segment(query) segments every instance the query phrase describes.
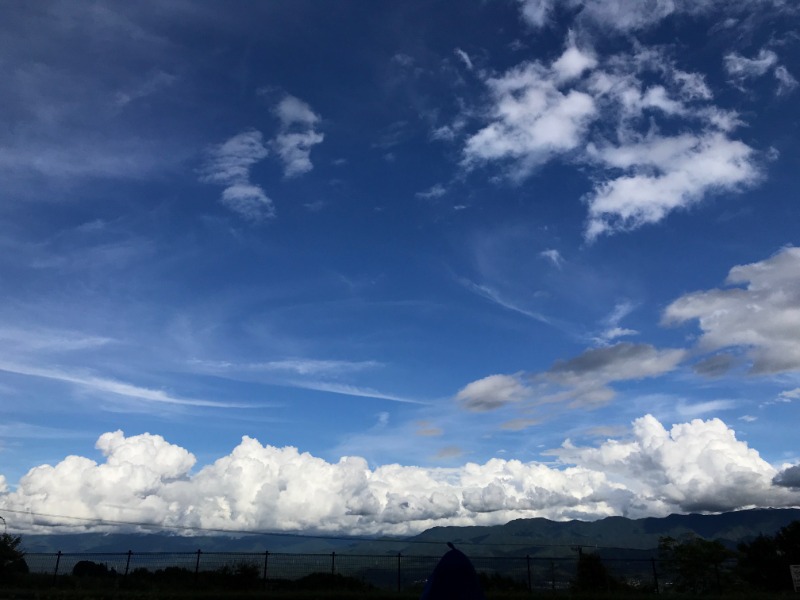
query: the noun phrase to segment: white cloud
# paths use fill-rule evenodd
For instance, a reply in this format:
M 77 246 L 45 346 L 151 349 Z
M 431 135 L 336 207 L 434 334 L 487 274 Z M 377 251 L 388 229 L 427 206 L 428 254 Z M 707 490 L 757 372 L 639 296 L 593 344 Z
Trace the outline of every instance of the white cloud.
M 695 292 L 680 297 L 666 308 L 663 319 L 668 325 L 696 320 L 702 332 L 698 343 L 700 350 L 709 351 L 739 347 L 745 349 L 752 363 L 751 373 L 759 374 L 800 371 L 800 266 L 800 248 L 788 247 L 766 260 L 734 267 L 730 270 L 726 283 L 734 287 Z
M 456 48 L 454 52 L 455 52 L 456 56 L 460 59 L 469 70 L 473 70 L 474 66 L 468 54 L 460 48 Z
M 539 253 L 539 257 L 540 256 L 548 260 L 555 266 L 558 268 L 561 268 L 564 261 L 563 257 L 557 249 L 547 249 Z
M 771 71 L 778 82 L 777 95 L 783 95 L 789 93 L 799 84 L 785 66 L 778 64 L 779 58 L 774 51 L 763 48 L 755 58 L 747 58 L 735 52 L 730 53 L 724 57 L 724 65 L 726 72 L 731 79 L 731 83 L 740 89 L 744 89 L 744 82 L 749 79 L 761 77 Z
M 594 408 L 608 404 L 617 394 L 610 385 L 617 382 L 638 380 L 660 376 L 675 369 L 688 353 L 681 349 L 658 349 L 650 345 L 621 342 L 613 345 L 590 349 L 571 359 L 558 361 L 549 370 L 536 374 L 519 373 L 512 375 L 496 374 L 469 383 L 456 394 L 455 399 L 463 408 L 472 411 L 492 411 L 515 405 L 522 415 L 506 423 L 504 428 L 515 430 L 539 423 L 545 405 L 565 405 L 571 409 Z
M 649 498 L 649 502 L 671 507 L 678 512 L 701 511 L 724 511 L 742 507 L 761 506 L 779 506 L 793 503 L 792 496 L 771 485 L 777 471 L 759 456 L 758 452 L 736 439 L 735 432 L 718 419 L 705 421 L 697 420 L 673 426 L 668 432 L 654 417 L 648 415 L 636 420 L 633 427 L 633 439 L 627 442 L 611 440 L 596 448 L 576 448 L 568 443 L 552 453 L 564 462 L 607 473 L 611 478 L 625 481 L 628 487 L 640 498 Z
M 634 229 L 646 224 L 659 222 L 674 210 L 688 207 L 700 202 L 708 193 L 737 190 L 758 180 L 758 171 L 752 159 L 753 150 L 742 142 L 730 139 L 722 133 L 712 132 L 685 134 L 670 137 L 650 136 L 618 146 L 590 147 L 590 156 L 609 167 L 622 170 L 624 174 L 600 184 L 585 200 L 590 208 L 585 237 L 591 241 L 604 234 Z
M 575 21 L 585 27 L 595 29 L 605 35 L 612 30 L 623 34 L 652 27 L 674 14 L 694 15 L 714 12 L 720 14 L 735 14 L 752 9 L 752 3 L 740 5 L 723 0 L 655 0 L 641 1 L 619 0 L 519 0 L 522 18 L 532 26 L 540 29 L 551 21 L 553 11 L 557 5 L 563 5 L 568 12 L 577 13 Z M 773 8 L 782 8 L 785 4 L 780 0 L 755 0 L 760 9 Z
M 516 182 L 533 174 L 542 164 L 555 159 L 576 161 L 596 167 L 594 189 L 584 197 L 589 210 L 585 233 L 587 240 L 659 222 L 674 211 L 694 206 L 711 194 L 738 191 L 759 181 L 753 148 L 729 135 L 741 122 L 737 114 L 711 104 L 712 95 L 702 75 L 679 70 L 663 50 L 640 48 L 631 53 L 612 56 L 600 61 L 590 49 L 578 46 L 575 33 L 568 33 L 564 52 L 548 66 L 540 62 L 525 62 L 485 82 L 491 96 L 487 124 L 464 141 L 462 166 L 469 170 L 484 164 L 497 164 Z
M 574 46 L 570 39 L 566 51 L 549 68 L 538 62 L 527 62 L 513 68 L 500 77 L 487 79 L 486 83 L 492 98 L 489 124 L 466 140 L 462 163 L 467 169 L 483 163 L 502 161 L 511 164 L 509 175 L 517 180 L 526 177 L 536 168 L 554 156 L 573 150 L 579 146 L 590 123 L 596 117 L 596 108 L 591 95 L 576 89 L 566 90 L 561 89 L 562 84 L 577 77 L 594 63 L 591 57 Z
M 356 361 L 334 360 L 304 359 L 286 359 L 246 365 L 247 369 L 279 371 L 288 371 L 303 375 L 335 375 L 379 367 L 382 365 L 375 361 Z
M 211 149 L 202 173 L 202 181 L 225 185 L 222 195 L 222 203 L 248 221 L 256 222 L 273 217 L 275 213 L 272 201 L 266 195 L 261 187 L 250 182 L 250 168 L 268 155 L 268 149 L 264 146 L 262 133 L 255 130 L 249 130 L 236 135 L 225 142 Z
M 779 83 L 777 91 L 778 95 L 783 95 L 791 92 L 798 86 L 798 82 L 784 66 L 780 65 L 775 69 L 774 74 Z
M 456 394 L 456 399 L 465 409 L 473 411 L 481 411 L 494 410 L 505 406 L 511 403 L 516 403 L 530 397 L 532 389 L 517 375 L 492 375 L 472 382 L 467 385 Z
M 762 76 L 772 69 L 778 63 L 778 58 L 775 52 L 765 49 L 761 49 L 757 57 L 750 59 L 743 56 L 735 52 L 730 53 L 725 56 L 723 60 L 724 67 L 727 74 L 737 80 L 742 80 Z
M 230 209 L 247 220 L 255 222 L 265 219 L 274 217 L 275 213 L 273 204 L 270 198 L 268 198 L 261 187 L 248 183 L 238 183 L 229 186 L 224 189 L 222 195 L 222 203 Z
M 542 402 L 569 402 L 571 407 L 589 407 L 607 404 L 616 394 L 609 386 L 613 382 L 636 380 L 660 376 L 675 369 L 686 356 L 686 351 L 679 349 L 666 349 L 660 350 L 648 344 L 634 344 L 627 342 L 621 342 L 611 346 L 590 349 L 571 359 L 564 361 L 558 361 L 547 371 L 536 377 L 564 390 L 539 397 Z
M 147 388 L 112 379 L 82 373 L 17 364 L 5 361 L 0 361 L 0 371 L 57 381 L 74 385 L 95 394 L 112 395 L 134 400 L 168 405 L 223 408 L 248 408 L 254 405 L 177 397 L 162 390 Z
M 287 95 L 279 102 L 274 111 L 281 124 L 280 131 L 271 142 L 284 166 L 284 175 L 289 178 L 301 175 L 312 170 L 313 165 L 310 159 L 311 148 L 324 140 L 324 135 L 314 130 L 321 118 L 311 108 L 308 104 L 293 96 Z
M 617 338 L 639 334 L 636 330 L 620 327 L 620 322 L 630 314 L 635 309 L 635 305 L 628 301 L 622 301 L 617 304 L 609 315 L 603 319 L 603 329 L 598 335 L 593 338 L 595 342 L 601 345 L 606 345 Z
M 526 22 L 536 27 L 542 27 L 547 23 L 553 10 L 554 6 L 556 0 L 518 0 L 521 7 L 522 15 Z
M 390 464 L 371 469 L 362 457 L 345 457 L 331 463 L 291 447 L 276 448 L 246 436 L 231 453 L 194 472 L 195 458 L 190 452 L 153 434 L 126 436 L 121 432 L 103 434 L 96 443 L 104 458 L 102 463 L 72 455 L 53 466 L 43 465 L 26 473 L 13 492 L 0 475 L 0 509 L 21 511 L 14 523 L 20 531 L 53 530 L 48 524 L 33 525 L 26 511 L 94 519 L 144 522 L 166 527 L 179 526 L 268 531 L 304 530 L 365 534 L 411 534 L 433 526 L 496 524 L 519 518 L 543 517 L 558 520 L 577 517 L 591 519 L 620 514 L 634 518 L 700 510 L 719 511 L 749 507 L 797 505 L 800 495 L 789 487 L 794 481 L 792 467 L 778 473 L 719 419 L 676 424 L 668 431 L 651 415 L 635 420 L 629 440 L 607 440 L 597 447 L 574 447 L 569 441 L 553 452 L 562 466 L 498 459 L 443 469 Z M 452 457 L 459 449 L 445 447 L 442 452 Z
M 428 189 L 424 191 L 418 192 L 415 195 L 416 197 L 426 199 L 431 199 L 440 197 L 446 194 L 447 192 L 446 188 L 441 184 L 437 183 Z
M 412 404 L 426 404 L 423 401 L 382 392 L 371 388 L 326 381 L 293 380 L 285 384 L 294 387 L 338 394 L 357 397 L 372 398 Z

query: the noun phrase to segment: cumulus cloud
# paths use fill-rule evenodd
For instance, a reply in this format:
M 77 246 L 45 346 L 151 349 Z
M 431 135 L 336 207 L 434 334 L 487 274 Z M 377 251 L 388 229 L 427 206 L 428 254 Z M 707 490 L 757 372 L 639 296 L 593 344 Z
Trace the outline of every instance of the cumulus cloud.
M 711 194 L 738 191 L 758 182 L 759 174 L 753 149 L 730 134 L 742 123 L 735 112 L 723 110 L 712 103 L 712 95 L 702 75 L 678 69 L 662 49 L 637 48 L 632 52 L 599 59 L 588 46 L 578 44 L 576 34 L 568 33 L 563 53 L 549 64 L 537 61 L 523 62 L 500 75 L 484 79 L 490 97 L 485 126 L 465 139 L 462 152 L 462 166 L 468 169 L 491 164 L 499 165 L 510 179 L 518 181 L 532 175 L 542 165 L 557 158 L 589 165 L 596 170 L 593 188 L 584 198 L 589 211 L 584 235 L 588 240 L 658 222 L 674 211 L 696 205 Z
M 571 359 L 557 362 L 547 371 L 538 376 L 539 379 L 558 386 L 564 390 L 543 396 L 542 400 L 548 402 L 559 402 L 568 401 L 572 407 L 604 405 L 616 395 L 610 384 L 614 382 L 636 380 L 659 376 L 674 370 L 686 355 L 686 351 L 681 349 L 666 349 L 660 350 L 648 344 L 636 344 L 622 342 L 614 345 L 598 348 L 590 349 Z
M 101 435 L 96 446 L 105 459 L 100 463 L 82 456 L 70 456 L 53 466 L 45 464 L 26 473 L 13 491 L 0 486 L 0 509 L 23 511 L 14 522 L 20 530 L 48 531 L 52 524 L 36 522 L 26 512 L 171 526 L 270 531 L 300 530 L 360 534 L 411 534 L 436 525 L 498 524 L 517 518 L 545 517 L 558 520 L 578 516 L 589 519 L 621 514 L 631 517 L 662 516 L 674 512 L 731 510 L 744 507 L 797 505 L 800 495 L 782 482 L 794 482 L 792 468 L 779 474 L 719 419 L 676 424 L 669 430 L 650 415 L 636 420 L 627 438 L 607 440 L 597 447 L 576 447 L 568 441 L 549 453 L 556 456 L 560 465 L 497 459 L 450 468 L 385 465 L 371 469 L 362 457 L 344 457 L 332 463 L 290 447 L 277 448 L 246 436 L 231 453 L 195 471 L 195 456 L 157 435 L 144 434 L 127 437 L 120 431 Z M 456 448 L 444 449 L 445 456 L 455 454 Z
M 677 324 L 697 320 L 701 333 L 698 344 L 700 349 L 709 352 L 727 348 L 743 348 L 752 362 L 751 372 L 755 374 L 790 372 L 800 370 L 800 266 L 800 247 L 787 247 L 766 260 L 734 267 L 730 270 L 726 283 L 733 287 L 689 293 L 677 299 L 666 308 L 662 320 L 667 324 Z
M 287 94 L 273 110 L 280 122 L 280 130 L 271 143 L 283 163 L 285 177 L 290 178 L 309 172 L 314 168 L 310 158 L 310 153 L 313 147 L 324 140 L 324 135 L 315 130 L 321 118 L 311 108 L 308 104 L 293 96 Z
M 791 488 L 800 489 L 800 464 L 785 468 L 774 477 L 773 481 L 774 485 Z
M 625 174 L 602 183 L 586 199 L 590 211 L 585 235 L 590 241 L 603 234 L 634 229 L 646 224 L 659 222 L 672 211 L 699 203 L 709 192 L 734 191 L 757 180 L 758 173 L 752 158 L 753 150 L 741 141 L 731 139 L 721 132 L 712 131 L 667 137 L 652 135 L 620 146 L 590 147 L 590 155 L 609 167 L 621 170 Z
M 581 408 L 593 408 L 605 405 L 616 396 L 612 383 L 656 377 L 674 370 L 688 353 L 683 349 L 658 349 L 650 345 L 621 342 L 613 345 L 590 349 L 571 359 L 558 361 L 547 371 L 531 374 L 519 373 L 512 375 L 492 375 L 469 383 L 456 394 L 455 400 L 462 408 L 478 412 L 499 410 L 514 405 L 523 415 L 508 421 L 502 427 L 509 430 L 520 430 L 540 422 L 541 418 L 537 411 L 543 411 L 545 405 L 560 404 L 572 409 Z
M 518 179 L 526 177 L 536 168 L 554 156 L 573 150 L 579 146 L 596 111 L 591 95 L 576 89 L 563 89 L 563 84 L 577 77 L 594 63 L 594 59 L 587 53 L 577 48 L 570 39 L 568 47 L 561 57 L 548 66 L 538 62 L 526 62 L 510 70 L 500 77 L 490 78 L 485 82 L 493 99 L 489 124 L 467 139 L 464 147 L 462 164 L 468 168 L 492 161 L 501 161 L 510 165 L 509 176 Z
M 649 415 L 635 421 L 633 427 L 633 439 L 626 441 L 611 440 L 596 448 L 577 448 L 568 442 L 552 453 L 564 462 L 607 473 L 611 478 L 625 480 L 640 498 L 651 498 L 655 503 L 676 508 L 678 512 L 705 511 L 723 511 L 752 506 L 779 506 L 793 503 L 792 496 L 774 488 L 772 481 L 777 471 L 759 456 L 758 452 L 736 438 L 735 432 L 718 419 L 698 420 L 675 425 L 669 431 L 656 419 Z
M 474 411 L 486 411 L 500 408 L 510 403 L 516 403 L 530 396 L 531 391 L 528 385 L 518 375 L 491 375 L 468 384 L 456 394 L 456 399 L 464 408 Z
M 225 186 L 221 200 L 224 205 L 247 220 L 256 222 L 273 217 L 275 213 L 273 203 L 266 195 L 261 187 L 250 182 L 250 170 L 253 165 L 261 161 L 269 154 L 263 142 L 263 135 L 257 130 L 248 130 L 237 135 L 210 150 L 202 175 L 202 180 L 211 183 L 217 183 Z

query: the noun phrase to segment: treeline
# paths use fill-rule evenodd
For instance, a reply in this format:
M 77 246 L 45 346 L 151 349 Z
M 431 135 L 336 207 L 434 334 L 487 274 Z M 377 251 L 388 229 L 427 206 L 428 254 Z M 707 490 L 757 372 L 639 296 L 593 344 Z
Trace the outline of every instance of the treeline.
M 495 562 L 491 573 L 480 573 L 485 591 L 518 593 L 548 587 L 555 591 L 634 593 L 672 593 L 696 596 L 732 592 L 762 591 L 770 593 L 793 590 L 790 565 L 800 565 L 800 521 L 795 521 L 772 535 L 761 535 L 732 549 L 720 541 L 691 536 L 679 538 L 661 537 L 656 555 L 651 559 L 628 559 L 605 557 L 598 553 L 579 549 L 575 562 L 551 562 L 546 584 L 532 582 L 530 560 L 528 564 L 527 581 L 519 574 L 504 573 L 500 562 Z M 212 570 L 171 566 L 150 570 L 140 567 L 121 574 L 106 564 L 85 560 L 75 563 L 69 574 L 49 575 L 29 572 L 20 538 L 4 534 L 0 538 L 0 586 L 31 587 L 39 588 L 57 583 L 59 587 L 102 588 L 110 586 L 134 590 L 157 589 L 195 589 L 256 590 L 266 587 L 278 591 L 336 590 L 369 594 L 376 589 L 361 577 L 347 577 L 335 572 L 315 573 L 298 579 L 266 576 L 266 571 L 252 562 L 225 564 Z M 403 590 L 424 584 L 424 580 L 404 581 Z M 399 556 L 396 589 L 400 589 Z M 383 579 L 392 580 L 393 573 L 385 573 Z M 364 569 L 378 569 L 365 563 Z
M 794 588 L 789 565 L 800 565 L 800 521 L 794 521 L 771 536 L 761 534 L 751 541 L 740 543 L 734 551 L 718 540 L 707 540 L 693 535 L 683 538 L 661 537 L 659 544 L 657 558 L 652 561 L 652 583 L 640 579 L 633 582 L 627 578 L 613 573 L 613 562 L 603 560 L 598 554 L 580 553 L 574 587 L 582 591 L 623 591 L 633 587 L 639 589 L 648 588 L 658 592 L 668 591 L 698 595 L 738 590 L 756 590 L 768 592 L 790 591 Z

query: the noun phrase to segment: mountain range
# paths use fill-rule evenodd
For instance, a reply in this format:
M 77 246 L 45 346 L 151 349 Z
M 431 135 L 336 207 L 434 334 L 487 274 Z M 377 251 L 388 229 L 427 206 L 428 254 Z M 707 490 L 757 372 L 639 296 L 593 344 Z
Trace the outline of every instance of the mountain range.
M 438 555 L 446 550 L 446 542 L 452 542 L 470 555 L 497 556 L 557 556 L 573 554 L 577 547 L 594 549 L 604 554 L 639 556 L 652 553 L 661 537 L 669 536 L 678 539 L 693 536 L 717 540 L 732 548 L 761 534 L 771 535 L 790 523 L 800 519 L 800 509 L 755 509 L 717 514 L 675 514 L 661 518 L 630 519 L 623 517 L 611 517 L 589 522 L 575 520 L 558 522 L 542 518 L 521 519 L 494 526 L 434 527 L 416 536 L 404 539 L 331 537 L 302 534 L 249 534 L 236 536 L 123 533 L 95 533 L 40 535 L 23 535 L 23 545 L 27 553 L 57 552 L 152 552 L 235 552 L 336 553 L 371 555 L 389 554 L 420 555 Z

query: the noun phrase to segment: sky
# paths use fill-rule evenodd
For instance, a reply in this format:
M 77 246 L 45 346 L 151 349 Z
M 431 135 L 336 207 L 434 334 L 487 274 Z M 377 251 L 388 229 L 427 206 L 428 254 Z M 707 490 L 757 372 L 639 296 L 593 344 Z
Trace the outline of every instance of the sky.
M 0 511 L 12 532 L 85 531 L 104 521 L 235 530 L 409 535 L 437 525 L 499 524 L 518 518 L 579 519 L 800 506 L 800 181 L 800 7 L 790 0 L 481 0 L 190 2 L 184 0 L 41 2 L 0 5 L 0 291 Z

